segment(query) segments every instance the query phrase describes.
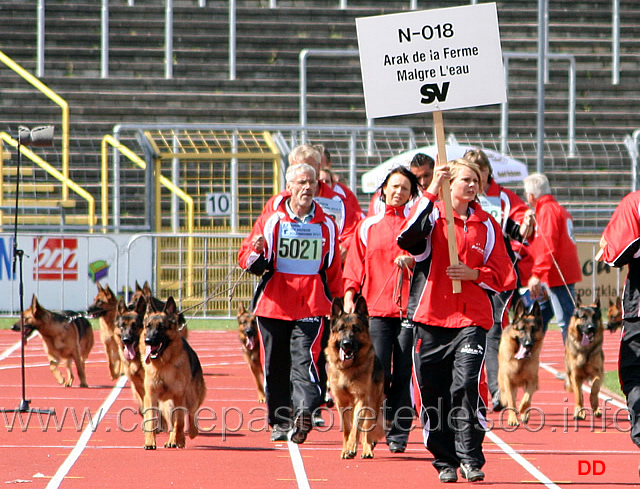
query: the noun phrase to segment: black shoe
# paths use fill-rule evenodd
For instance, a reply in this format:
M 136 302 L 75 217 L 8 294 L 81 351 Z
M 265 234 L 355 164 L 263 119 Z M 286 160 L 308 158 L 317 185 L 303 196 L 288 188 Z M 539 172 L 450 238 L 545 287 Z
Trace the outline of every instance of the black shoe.
M 289 431 L 286 426 L 277 424 L 272 427 L 271 440 L 273 442 L 284 441 L 288 441 L 288 433 Z
M 457 482 L 458 478 L 456 469 L 453 467 L 445 467 L 439 470 L 439 478 L 440 482 L 447 483 L 453 483 Z
M 294 443 L 299 444 L 304 443 L 306 439 L 309 432 L 311 431 L 313 423 L 311 414 L 307 411 L 303 411 L 298 414 L 295 420 L 293 429 L 290 434 L 290 440 Z
M 406 448 L 406 445 L 402 443 L 394 441 L 390 441 L 389 443 L 388 441 L 388 446 L 391 453 L 404 453 Z
M 467 479 L 469 482 L 473 482 L 480 481 L 484 480 L 485 475 L 480 469 L 469 464 L 460 464 L 460 472 L 463 478 Z

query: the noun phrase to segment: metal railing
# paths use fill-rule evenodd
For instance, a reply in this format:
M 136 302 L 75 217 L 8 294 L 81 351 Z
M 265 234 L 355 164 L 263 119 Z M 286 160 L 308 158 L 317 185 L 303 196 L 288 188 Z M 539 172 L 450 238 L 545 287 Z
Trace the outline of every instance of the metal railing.
M 65 182 L 69 181 L 69 106 L 67 102 L 55 92 L 37 78 L 23 68 L 0 50 L 0 61 L 2 62 L 55 103 L 62 109 L 62 172 Z M 62 191 L 63 199 L 68 199 L 68 187 L 64 185 Z
M 92 233 L 95 223 L 96 225 L 96 215 L 95 200 L 93 196 L 73 181 L 53 167 L 39 156 L 31 151 L 27 146 L 20 145 L 20 153 L 25 156 L 61 183 L 62 197 L 62 201 L 68 200 L 68 189 L 72 190 L 87 202 L 88 211 L 87 220 L 87 225 Z M 18 142 L 5 132 L 0 132 L 0 139 L 4 141 L 15 148 L 18 148 Z M 17 178 L 21 178 L 18 174 Z

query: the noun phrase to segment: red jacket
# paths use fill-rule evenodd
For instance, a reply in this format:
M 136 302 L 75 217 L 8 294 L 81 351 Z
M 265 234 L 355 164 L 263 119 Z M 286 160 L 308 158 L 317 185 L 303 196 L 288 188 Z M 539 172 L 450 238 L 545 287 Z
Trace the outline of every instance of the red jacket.
M 255 222 L 251 234 L 244 239 L 238 254 L 238 262 L 240 267 L 252 273 L 262 276 L 255 293 L 252 305 L 253 313 L 258 316 L 288 320 L 330 315 L 332 297 L 343 297 L 340 255 L 336 223 L 333 219 L 325 214 L 320 206 L 314 204 L 314 214 L 308 224 L 301 224 L 290 215 L 286 207 L 286 199 L 282 199 L 277 209 L 271 212 L 265 211 Z M 252 241 L 255 235 L 263 235 L 266 243 L 264 251 L 259 254 L 253 250 Z
M 356 196 L 350 188 L 342 182 L 339 181 L 334 184 L 333 190 L 344 198 L 347 207 L 349 207 L 354 213 L 358 215 L 360 219 L 364 218 L 364 214 L 362 210 L 358 200 Z
M 639 256 L 640 244 L 640 191 L 635 191 L 624 197 L 614 212 L 609 223 L 604 230 L 603 235 L 607 243 L 603 250 L 603 260 L 609 265 L 619 267 L 629 265 L 628 272 L 624 288 L 622 305 L 624 319 L 635 319 L 640 317 L 640 260 Z
M 345 290 L 352 287 L 356 293 L 360 292 L 366 299 L 369 316 L 390 317 L 394 318 L 403 317 L 406 313 L 409 291 L 409 273 L 407 269 L 401 270 L 393 261 L 398 255 L 407 254 L 396 244 L 396 238 L 406 222 L 407 206 L 396 207 L 386 206 L 385 211 L 360 221 L 348 252 L 343 272 L 344 286 Z M 402 286 L 399 292 L 401 300 L 400 307 L 395 301 L 395 295 L 400 273 L 402 273 Z
M 529 248 L 534 261 L 531 272 L 535 276 L 550 287 L 562 286 L 566 284 L 574 284 L 581 281 L 582 277 L 576 242 L 573 233 L 573 220 L 568 211 L 558 203 L 552 195 L 542 195 L 536 203 L 536 222 L 535 237 Z
M 506 249 L 499 224 L 477 204 L 469 203 L 470 214 L 465 222 L 454 212 L 454 223 L 459 260 L 480 273 L 476 281 L 461 281 L 461 293 L 453 294 L 451 281 L 446 274 L 446 269 L 449 265 L 448 245 L 443 202 L 436 202 L 436 196 L 426 192 L 412 209 L 412 213 L 398 239 L 399 246 L 413 254 L 416 260 L 408 308 L 408 316 L 415 321 L 427 325 L 454 328 L 479 326 L 489 331 L 493 324 L 493 306 L 488 293 L 516 289 L 516 275 Z

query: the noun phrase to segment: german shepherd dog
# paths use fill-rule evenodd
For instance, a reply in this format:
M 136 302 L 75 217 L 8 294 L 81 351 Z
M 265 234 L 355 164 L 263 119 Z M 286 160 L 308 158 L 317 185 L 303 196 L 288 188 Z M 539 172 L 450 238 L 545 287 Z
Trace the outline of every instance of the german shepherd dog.
M 598 403 L 598 395 L 604 377 L 603 327 L 601 319 L 600 301 L 598 297 L 597 302 L 589 306 L 582 306 L 579 300 L 569 323 L 565 347 L 565 366 L 566 372 L 565 391 L 574 393 L 575 400 L 574 419 L 585 419 L 586 415 L 583 405 L 582 385 L 584 381 L 591 380 L 590 402 L 594 417 L 601 417 L 602 413 Z
M 115 336 L 115 328 L 116 308 L 118 301 L 117 297 L 108 285 L 103 288 L 99 282 L 97 284 L 98 292 L 93 302 L 87 309 L 87 314 L 93 318 L 98 317 L 100 328 L 100 338 L 105 348 L 111 379 L 115 380 L 124 373 L 119 352 L 119 348 Z
M 152 302 L 154 307 L 157 311 L 161 311 L 165 305 L 165 302 L 154 296 L 151 289 L 149 282 L 145 281 L 142 288 L 136 280 L 135 287 L 135 291 L 130 300 L 127 306 L 131 309 L 136 309 L 136 303 L 142 296 L 147 304 Z M 179 332 L 186 340 L 188 337 L 188 331 L 185 318 L 183 314 L 179 312 L 178 316 Z
M 609 300 L 608 319 L 606 329 L 612 333 L 621 327 L 622 323 L 622 309 L 621 298 L 618 296 L 615 301 L 616 302 Z
M 530 311 L 527 311 L 523 302 L 519 299 L 515 306 L 512 322 L 503 330 L 500 341 L 498 356 L 499 365 L 498 372 L 498 381 L 500 392 L 500 403 L 508 408 L 508 426 L 518 426 L 519 424 L 516 412 L 516 398 L 518 387 L 522 388 L 524 392 L 518 410 L 523 424 L 528 422 L 532 396 L 538 388 L 538 381 L 539 359 L 544 337 L 543 330 L 543 322 L 539 303 L 535 300 Z
M 244 357 L 251 370 L 256 384 L 258 395 L 258 402 L 263 404 L 266 400 L 264 389 L 263 371 L 260 358 L 260 340 L 256 320 L 254 315 L 246 310 L 243 304 L 239 304 L 237 319 L 238 323 L 238 337 L 242 347 Z
M 330 336 L 325 351 L 328 367 L 329 386 L 340 414 L 343 430 L 343 447 L 340 458 L 347 459 L 354 458 L 357 452 L 358 439 L 362 433 L 362 458 L 373 458 L 374 444 L 384 436 L 384 423 L 381 409 L 384 399 L 384 371 L 381 363 L 375 354 L 369 333 L 367 306 L 364 297 L 359 297 L 356 302 L 354 314 L 346 314 L 343 309 L 343 301 L 340 297 L 333 300 L 331 317 Z
M 135 309 L 127 307 L 124 300 L 120 298 L 117 303 L 117 307 L 115 319 L 115 339 L 118 345 L 124 373 L 130 380 L 134 397 L 138 403 L 141 414 L 144 406 L 144 382 L 145 374 L 140 353 L 140 339 L 143 329 L 143 321 L 146 310 L 146 300 L 142 297 L 136 303 Z
M 143 367 L 145 371 L 144 392 L 144 419 L 143 430 L 145 434 L 144 449 L 156 449 L 156 432 L 159 428 L 160 421 L 156 406 L 163 401 L 164 418 L 170 423 L 170 435 L 165 447 L 170 448 L 185 448 L 185 410 L 189 419 L 189 438 L 196 438 L 198 432 L 194 416 L 206 397 L 206 387 L 200 362 L 197 355 L 184 338 L 180 336 L 178 313 L 173 297 L 169 297 L 163 309 L 159 311 L 155 307 L 153 302 L 148 302 L 143 324 L 144 328 L 140 340 L 140 351 L 144 351 Z
M 58 383 L 67 387 L 72 386 L 74 377 L 70 361 L 74 361 L 80 382 L 80 387 L 88 387 L 85 372 L 85 362 L 94 344 L 93 332 L 89 321 L 74 311 L 67 310 L 60 312 L 50 311 L 41 306 L 34 293 L 31 305 L 23 314 L 24 330 L 25 337 L 29 336 L 34 330 L 38 330 L 43 340 L 44 348 L 49 360 L 50 369 Z M 61 360 L 66 360 L 67 376 L 66 382 L 57 366 Z M 12 331 L 20 331 L 21 322 L 17 321 L 12 327 Z

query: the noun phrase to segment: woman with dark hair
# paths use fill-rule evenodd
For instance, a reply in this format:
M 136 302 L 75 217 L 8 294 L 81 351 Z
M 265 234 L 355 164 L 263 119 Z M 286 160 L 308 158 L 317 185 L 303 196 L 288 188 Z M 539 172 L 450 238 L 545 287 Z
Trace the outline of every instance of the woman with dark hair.
M 385 407 L 385 417 L 390 427 L 386 436 L 390 452 L 401 453 L 405 451 L 414 414 L 410 390 L 412 366 L 411 350 L 413 341 L 412 323 L 405 321 L 409 289 L 409 274 L 414 262 L 412 257 L 398 247 L 396 238 L 405 223 L 408 214 L 407 203 L 418 195 L 418 180 L 406 167 L 397 167 L 388 174 L 380 188 L 385 207 L 384 211 L 362 220 L 357 228 L 347 256 L 343 274 L 345 292 L 344 307 L 346 312 L 353 312 L 356 294 L 360 294 L 366 299 L 370 320 L 370 332 L 376 355 L 384 366 L 386 402 Z

